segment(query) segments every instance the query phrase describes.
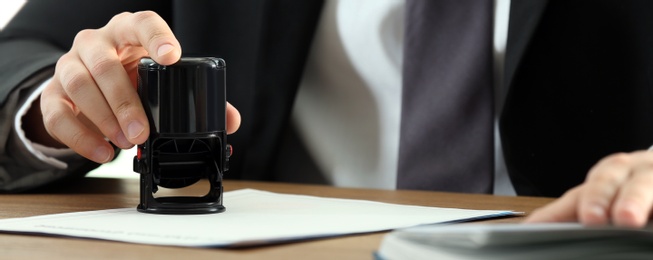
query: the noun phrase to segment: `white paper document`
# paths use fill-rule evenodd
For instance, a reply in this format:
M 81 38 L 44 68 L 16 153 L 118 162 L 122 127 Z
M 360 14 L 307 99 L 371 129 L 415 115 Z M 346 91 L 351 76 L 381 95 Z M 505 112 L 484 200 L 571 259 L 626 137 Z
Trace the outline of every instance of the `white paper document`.
M 47 234 L 148 244 L 199 247 L 230 247 L 247 246 L 350 234 L 381 231 L 424 224 L 455 222 L 514 215 L 514 211 L 498 210 L 474 210 L 415 206 L 392 204 L 360 200 L 340 199 L 275 193 L 249 189 L 224 192 L 225 212 L 217 214 L 187 215 L 162 215 L 142 213 L 133 208 L 116 209 L 58 214 L 0 220 L 0 231 L 36 234 Z

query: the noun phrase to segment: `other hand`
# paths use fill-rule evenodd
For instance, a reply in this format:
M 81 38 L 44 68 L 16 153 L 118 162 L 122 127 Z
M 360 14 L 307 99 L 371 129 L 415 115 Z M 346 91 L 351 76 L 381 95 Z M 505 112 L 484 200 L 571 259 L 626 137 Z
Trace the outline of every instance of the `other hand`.
M 598 162 L 590 171 L 584 183 L 570 190 L 557 200 L 533 212 L 524 222 L 530 223 L 537 222 L 580 222 L 588 226 L 609 224 L 626 227 L 643 227 L 649 220 L 653 206 L 653 151 L 638 151 L 630 153 L 622 153 L 609 156 Z

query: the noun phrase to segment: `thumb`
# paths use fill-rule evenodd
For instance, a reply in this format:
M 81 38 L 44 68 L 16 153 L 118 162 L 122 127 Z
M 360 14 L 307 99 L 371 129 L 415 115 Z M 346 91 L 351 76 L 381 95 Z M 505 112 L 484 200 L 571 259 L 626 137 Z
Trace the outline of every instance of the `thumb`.
M 162 65 L 170 65 L 176 62 L 180 59 L 182 51 L 179 43 L 172 31 L 164 19 L 154 12 L 150 11 L 142 11 L 134 13 L 123 13 L 115 16 L 104 28 L 108 31 L 108 35 L 112 40 L 116 46 L 123 46 L 127 45 L 136 46 L 142 46 L 153 60 Z

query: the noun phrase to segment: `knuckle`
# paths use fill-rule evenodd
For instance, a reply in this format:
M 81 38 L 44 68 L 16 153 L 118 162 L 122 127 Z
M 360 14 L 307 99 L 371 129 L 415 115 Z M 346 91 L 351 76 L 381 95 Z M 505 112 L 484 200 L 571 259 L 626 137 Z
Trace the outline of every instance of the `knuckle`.
M 100 29 L 105 29 L 105 28 L 114 26 L 122 21 L 126 20 L 133 14 L 130 12 L 122 12 L 113 16 L 105 26 Z
M 70 73 L 61 75 L 61 84 L 66 92 L 70 96 L 78 96 L 83 91 L 84 87 L 90 84 L 89 80 L 84 74 L 78 73 Z
M 626 153 L 617 153 L 615 154 L 609 155 L 609 156 L 605 158 L 605 162 L 610 164 L 621 165 L 626 165 L 630 163 L 631 163 L 632 159 L 630 155 Z
M 142 11 L 140 12 L 134 13 L 133 17 L 134 21 L 134 24 L 140 24 L 144 25 L 142 31 L 146 36 L 145 40 L 147 41 L 148 46 L 158 39 L 171 36 L 170 34 L 165 28 L 161 27 L 162 22 L 165 23 L 159 16 L 159 15 L 152 11 Z
M 147 24 L 151 23 L 160 17 L 153 11 L 140 11 L 132 14 L 133 24 Z
M 106 25 L 98 29 L 100 31 L 105 31 L 109 28 L 111 28 L 115 27 L 119 24 L 127 20 L 133 14 L 130 12 L 121 12 L 121 13 L 114 15 L 109 21 Z
M 97 30 L 93 29 L 85 29 L 80 31 L 76 34 L 76 35 L 73 41 L 73 46 L 80 46 L 78 45 L 85 43 L 83 42 L 87 42 L 95 37 Z
M 113 107 L 113 111 L 114 109 L 116 115 L 123 115 L 123 117 L 130 114 L 130 112 L 134 106 L 134 103 L 127 99 L 123 99 L 121 100 L 117 100 L 114 106 Z
M 149 33 L 148 31 L 147 45 L 150 46 L 154 43 L 159 39 L 161 39 L 167 37 L 168 35 L 167 33 L 161 30 L 155 29 L 150 29 Z
M 62 111 L 56 111 L 44 110 L 43 113 L 43 121 L 44 125 L 48 131 L 52 136 L 52 134 L 56 135 L 57 134 L 51 131 L 56 129 L 56 128 L 63 120 L 64 115 Z
M 51 82 L 45 86 L 40 96 L 40 102 L 42 111 L 43 109 L 43 105 L 45 100 L 49 100 L 56 92 L 58 90 L 56 86 Z
M 86 142 L 84 141 L 85 137 L 85 136 L 82 131 L 73 131 L 70 136 L 69 139 L 69 146 L 74 149 L 77 148 L 83 147 Z
M 611 184 L 618 183 L 621 179 L 621 178 L 617 172 L 611 171 L 596 171 L 591 174 L 591 180 L 597 183 L 604 183 Z
M 110 23 L 116 22 L 116 21 L 124 19 L 134 14 L 130 12 L 121 12 L 121 13 L 114 15 L 109 22 Z
M 608 156 L 602 159 L 590 170 L 587 176 L 588 180 L 601 181 L 616 181 L 622 178 L 620 171 L 609 170 L 607 169 L 619 168 L 623 168 L 631 165 L 633 160 L 632 156 L 626 153 L 617 153 Z
M 57 61 L 55 65 L 55 75 L 59 75 L 59 77 L 62 77 L 58 74 L 62 74 L 66 65 L 66 64 L 70 63 L 70 60 L 71 58 L 69 53 L 65 53 L 67 54 L 63 54 Z
M 66 53 L 59 57 L 59 59 L 57 61 L 55 69 L 60 69 L 62 68 L 64 64 L 68 63 L 71 58 L 69 53 Z
M 101 129 L 109 129 L 108 133 L 112 133 L 122 131 L 115 120 L 115 116 L 114 118 L 113 115 L 107 115 L 109 116 L 105 116 L 98 121 L 97 122 L 97 126 Z
M 98 55 L 98 56 L 92 59 L 92 64 L 89 70 L 92 75 L 97 78 L 100 78 L 116 68 L 119 63 L 119 62 L 110 57 L 108 57 L 105 55 Z

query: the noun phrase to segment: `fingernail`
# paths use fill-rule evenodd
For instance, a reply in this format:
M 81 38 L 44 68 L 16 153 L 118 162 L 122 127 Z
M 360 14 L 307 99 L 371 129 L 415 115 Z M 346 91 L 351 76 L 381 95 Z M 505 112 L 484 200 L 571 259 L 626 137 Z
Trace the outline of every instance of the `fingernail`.
M 140 122 L 136 121 L 132 121 L 128 126 L 128 134 L 130 139 L 133 139 L 137 137 L 143 132 L 144 128 L 142 124 Z
M 122 148 L 132 147 L 132 143 L 130 143 L 122 132 L 121 131 L 117 137 L 116 136 L 117 145 Z
M 606 215 L 605 209 L 599 206 L 592 206 L 590 209 L 592 215 L 599 219 L 605 219 Z
M 169 44 L 164 44 L 159 47 L 157 51 L 157 56 L 160 57 L 165 55 L 172 51 L 174 48 L 175 47 Z
M 642 211 L 640 207 L 633 203 L 625 202 L 625 204 L 617 215 L 616 220 L 617 224 L 619 225 L 633 227 L 640 227 L 646 224 L 646 212 Z
M 110 160 L 111 152 L 109 149 L 103 146 L 96 148 L 93 155 L 93 159 L 98 162 L 103 163 L 107 162 Z

